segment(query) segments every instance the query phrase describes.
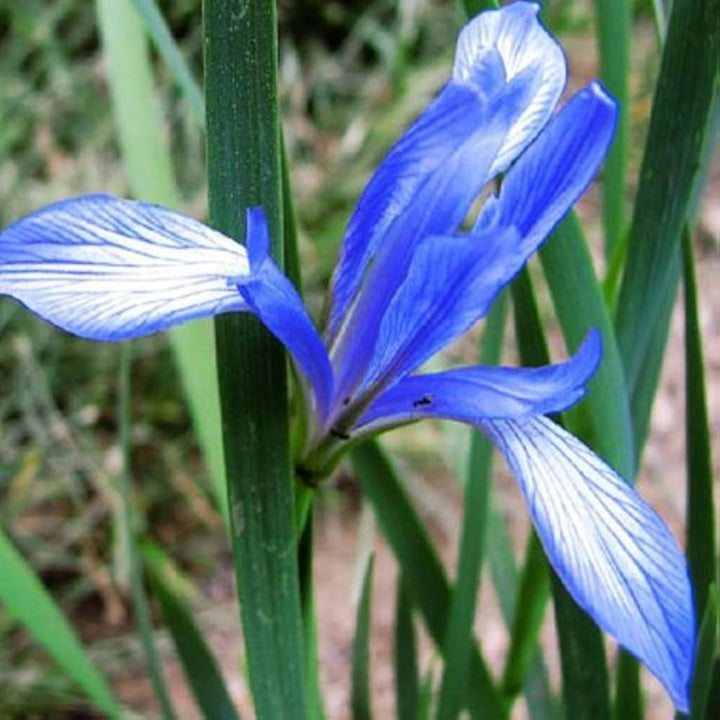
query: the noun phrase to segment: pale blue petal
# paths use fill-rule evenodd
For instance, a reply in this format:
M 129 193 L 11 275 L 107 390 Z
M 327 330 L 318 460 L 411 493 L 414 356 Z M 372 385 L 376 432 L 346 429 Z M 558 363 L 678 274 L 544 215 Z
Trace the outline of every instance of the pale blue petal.
M 357 423 L 356 429 L 366 432 L 431 417 L 455 420 L 472 424 L 484 419 L 516 418 L 532 414 L 548 414 L 562 411 L 579 401 L 586 393 L 586 384 L 599 365 L 601 357 L 601 336 L 593 329 L 571 359 L 561 363 L 535 368 L 519 368 L 476 366 L 459 368 L 439 373 L 415 375 L 405 378 L 377 398 Z
M 13 296 L 41 317 L 71 333 L 93 340 L 121 340 L 150 334 L 185 321 L 248 307 L 229 279 L 245 276 L 249 270 L 247 256 L 243 247 L 199 222 L 158 206 L 99 195 L 91 195 L 50 205 L 16 222 L 0 234 L 0 294 Z
M 672 535 L 662 520 L 624 480 L 579 441 L 547 418 L 536 416 L 524 419 L 487 421 L 480 424 L 504 454 L 524 493 L 533 521 L 551 564 L 575 600 L 600 626 L 646 665 L 664 685 L 679 711 L 688 711 L 688 687 L 694 655 L 695 629 L 692 595 L 685 559 Z
M 413 245 L 428 235 L 453 233 L 465 217 L 474 198 L 491 177 L 505 168 L 538 133 L 550 116 L 565 83 L 566 67 L 561 48 L 536 20 L 537 6 L 518 2 L 501 10 L 480 14 L 461 34 L 453 79 L 433 103 L 388 154 L 363 193 L 348 228 L 332 286 L 332 303 L 327 332 L 328 341 L 334 342 L 360 288 L 368 268 L 381 246 L 393 248 L 393 261 L 385 265 L 394 270 L 402 259 L 412 254 Z
M 603 162 L 613 136 L 617 113 L 617 106 L 598 82 L 593 82 L 573 97 L 557 116 L 553 118 L 537 139 L 510 170 L 504 179 L 499 197 L 490 197 L 476 223 L 476 231 L 514 226 L 523 238 L 523 253 L 531 254 L 549 234 L 588 187 Z
M 249 307 L 263 323 L 286 347 L 307 382 L 305 387 L 313 399 L 320 424 L 324 423 L 327 416 L 333 387 L 332 373 L 326 348 L 297 292 L 290 281 L 282 274 L 269 256 L 269 236 L 265 216 L 261 208 L 247 210 L 247 247 L 251 265 L 251 275 L 238 281 L 239 290 Z
M 454 82 L 475 88 L 479 93 L 486 94 L 493 92 L 498 82 L 508 82 L 531 67 L 538 75 L 537 92 L 520 117 L 516 120 L 498 152 L 491 170 L 492 175 L 503 172 L 545 125 L 564 89 L 567 75 L 566 61 L 561 47 L 537 19 L 539 4 L 524 2 L 516 2 L 499 9 L 483 12 L 465 26 L 458 41 L 453 76 Z M 496 57 L 501 59 L 504 74 L 499 73 Z

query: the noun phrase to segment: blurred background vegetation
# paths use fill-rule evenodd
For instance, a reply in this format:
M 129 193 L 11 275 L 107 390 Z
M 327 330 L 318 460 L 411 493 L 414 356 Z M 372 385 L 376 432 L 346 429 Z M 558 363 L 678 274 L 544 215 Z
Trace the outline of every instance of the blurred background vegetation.
M 111 481 L 121 461 L 116 434 L 117 347 L 103 344 L 92 345 L 56 331 L 3 297 L 0 301 L 0 522 L 72 619 L 82 639 L 95 648 L 112 641 L 104 662 L 124 663 L 122 646 L 115 641 L 132 633 L 127 601 L 127 563 L 116 541 L 119 511 Z M 453 2 L 436 0 L 279 0 L 281 103 L 300 229 L 304 279 L 311 306 L 319 309 L 342 231 L 360 190 L 385 150 L 446 79 L 461 15 Z M 0 0 L 0 225 L 57 199 L 89 192 L 128 193 L 127 179 L 121 165 L 94 8 L 87 0 Z M 233 597 L 232 575 L 227 571 L 229 560 L 220 517 L 214 506 L 165 336 L 136 343 L 133 398 L 134 471 L 138 509 L 147 543 L 166 552 L 177 579 L 212 604 Z M 0 717 L 43 717 L 80 716 L 68 679 L 53 670 L 28 637 L 0 608 Z M 207 213 L 203 137 L 162 62 L 156 57 L 157 93 L 186 213 L 202 218 Z M 547 4 L 546 20 L 568 46 L 575 83 L 597 74 L 590 2 L 556 0 Z M 632 88 L 633 177 L 638 163 L 656 69 L 655 38 L 647 9 L 639 2 Z M 200 0 L 166 0 L 158 4 L 193 71 L 202 78 Z M 325 508 L 337 513 L 340 500 L 355 507 L 347 481 L 327 490 Z

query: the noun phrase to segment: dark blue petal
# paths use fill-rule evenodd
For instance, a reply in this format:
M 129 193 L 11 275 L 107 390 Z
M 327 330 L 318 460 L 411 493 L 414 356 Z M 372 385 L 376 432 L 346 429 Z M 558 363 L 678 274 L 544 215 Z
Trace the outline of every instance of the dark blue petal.
M 575 600 L 600 626 L 646 665 L 664 685 L 679 711 L 688 712 L 688 687 L 694 655 L 695 627 L 692 595 L 685 560 L 672 535 L 661 519 L 623 479 L 573 436 L 543 416 L 524 419 L 489 421 L 480 424 L 504 454 L 524 493 L 533 521 L 551 564 Z
M 238 281 L 239 290 L 249 307 L 272 333 L 285 345 L 299 369 L 309 383 L 306 388 L 314 399 L 320 424 L 324 423 L 327 416 L 333 385 L 332 373 L 326 348 L 292 283 L 282 274 L 267 253 L 269 249 L 269 238 L 266 220 L 262 209 L 256 208 L 247 212 L 247 244 L 251 265 L 251 275 Z
M 41 317 L 71 333 L 93 340 L 120 340 L 147 335 L 188 320 L 248 308 L 229 279 L 246 275 L 249 271 L 247 256 L 243 247 L 199 222 L 158 206 L 98 195 L 57 202 L 20 220 L 0 233 L 0 293 L 13 296 Z
M 522 239 L 511 228 L 491 235 L 435 237 L 427 238 L 416 250 L 405 280 L 375 319 L 379 328 L 370 353 L 371 359 L 357 392 L 388 384 L 413 371 L 446 345 L 463 334 L 486 313 L 498 292 L 518 272 L 526 259 L 515 250 Z
M 594 82 L 574 96 L 558 115 L 553 118 L 537 139 L 510 170 L 504 180 L 499 198 L 490 198 L 478 219 L 476 229 L 515 227 L 523 238 L 522 252 L 529 256 L 549 234 L 588 187 L 603 161 L 612 138 L 617 114 L 616 105 L 599 83 Z
M 553 119 L 507 175 L 499 198 L 492 198 L 484 209 L 470 238 L 429 238 L 416 250 L 407 276 L 384 311 L 376 310 L 383 316 L 362 387 L 402 376 L 414 370 L 448 343 L 461 335 L 484 314 L 500 288 L 509 282 L 587 187 L 602 161 L 612 136 L 616 112 L 615 106 L 598 84 L 593 84 L 574 97 L 559 115 Z
M 537 368 L 465 367 L 434 374 L 426 374 L 407 377 L 378 397 L 358 423 L 357 429 L 366 432 L 431 417 L 456 420 L 472 424 L 485 419 L 517 418 L 531 414 L 545 414 L 559 412 L 578 402 L 585 395 L 585 385 L 598 366 L 601 356 L 601 339 L 599 333 L 593 330 L 572 358 L 562 363 Z
M 548 119 L 565 85 L 566 67 L 561 48 L 536 20 L 537 5 L 517 3 L 497 11 L 483 13 L 465 27 L 460 37 L 452 81 L 389 153 L 368 185 L 351 220 L 333 280 L 332 303 L 327 335 L 333 343 L 362 283 L 367 269 L 380 247 L 400 244 L 394 255 L 401 259 L 412 252 L 412 245 L 427 235 L 452 233 L 465 216 L 474 198 L 492 176 L 505 168 L 536 135 Z

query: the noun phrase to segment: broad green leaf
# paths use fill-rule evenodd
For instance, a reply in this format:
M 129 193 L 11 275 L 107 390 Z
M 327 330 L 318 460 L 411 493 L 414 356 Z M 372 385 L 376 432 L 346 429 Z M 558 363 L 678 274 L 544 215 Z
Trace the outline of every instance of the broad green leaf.
M 12 617 L 23 624 L 31 636 L 46 650 L 62 669 L 97 706 L 111 717 L 121 717 L 121 711 L 106 681 L 80 642 L 57 604 L 42 584 L 30 565 L 17 550 L 4 531 L 0 527 L 0 566 L 2 570 L 2 579 L 0 583 L 0 599 Z
M 251 684 L 256 715 L 264 720 L 303 720 L 309 716 L 297 552 L 289 436 L 286 360 L 282 347 L 251 315 L 231 315 L 215 319 L 223 426 L 223 433 L 234 559 Z M 283 241 L 281 150 L 277 97 L 277 21 L 275 3 L 253 0 L 237 7 L 222 0 L 206 0 L 203 6 L 210 216 L 213 227 L 242 243 L 245 236 L 245 209 L 260 205 L 268 218 L 274 260 L 282 267 L 284 254 Z

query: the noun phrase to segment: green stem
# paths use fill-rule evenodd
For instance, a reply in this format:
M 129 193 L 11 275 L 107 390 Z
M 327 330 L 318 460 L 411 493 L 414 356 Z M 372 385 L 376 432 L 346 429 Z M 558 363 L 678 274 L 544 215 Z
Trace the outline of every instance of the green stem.
M 252 315 L 232 315 L 216 319 L 216 332 L 225 454 L 234 558 L 251 684 L 257 717 L 267 720 L 304 720 L 307 716 L 306 681 L 289 440 L 286 362 L 283 349 Z M 263 0 L 229 3 L 224 0 L 206 0 L 204 7 L 204 32 L 210 214 L 212 226 L 241 242 L 245 236 L 245 208 L 261 205 L 269 221 L 274 261 L 283 266 L 283 236 L 280 139 L 276 84 L 277 36 L 275 3 Z
M 141 641 L 148 673 L 164 720 L 172 720 L 175 716 L 161 669 L 156 647 L 154 642 L 151 616 L 143 581 L 143 576 L 135 530 L 135 519 L 132 508 L 131 451 L 130 373 L 132 358 L 132 345 L 127 343 L 122 346 L 120 356 L 118 419 L 119 431 L 123 462 L 121 471 L 117 480 L 117 495 L 122 506 L 121 518 L 123 539 L 126 545 L 126 555 L 128 559 L 130 586 L 136 627 Z

